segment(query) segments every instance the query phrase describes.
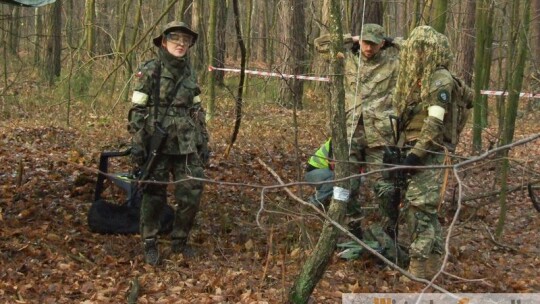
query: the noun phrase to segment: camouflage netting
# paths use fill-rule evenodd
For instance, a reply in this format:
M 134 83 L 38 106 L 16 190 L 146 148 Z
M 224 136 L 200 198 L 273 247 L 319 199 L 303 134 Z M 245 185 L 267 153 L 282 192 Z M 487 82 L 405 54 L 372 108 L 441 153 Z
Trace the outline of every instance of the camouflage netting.
M 429 95 L 429 82 L 434 71 L 440 66 L 448 67 L 453 59 L 453 55 L 447 37 L 429 26 L 419 26 L 414 29 L 407 40 L 403 44 L 400 55 L 400 64 L 394 100 L 398 113 L 402 112 L 410 93 L 419 81 L 421 85 L 421 97 L 423 100 Z

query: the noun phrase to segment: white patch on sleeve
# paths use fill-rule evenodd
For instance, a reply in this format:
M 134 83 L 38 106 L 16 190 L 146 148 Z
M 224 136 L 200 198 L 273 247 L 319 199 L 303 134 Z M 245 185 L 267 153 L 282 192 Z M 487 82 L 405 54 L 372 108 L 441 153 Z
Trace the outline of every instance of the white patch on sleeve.
M 193 103 L 196 104 L 201 102 L 201 99 L 199 95 L 197 97 L 196 95 L 193 99 Z
M 133 94 L 132 99 L 132 103 L 139 105 L 145 106 L 147 103 L 149 96 L 146 94 L 138 91 L 134 91 Z
M 346 189 L 336 186 L 334 186 L 333 189 L 333 199 L 343 202 L 348 202 L 350 193 L 348 189 Z
M 445 110 L 443 107 L 436 105 L 428 107 L 428 116 L 434 117 L 439 119 L 439 120 L 443 121 L 445 112 Z

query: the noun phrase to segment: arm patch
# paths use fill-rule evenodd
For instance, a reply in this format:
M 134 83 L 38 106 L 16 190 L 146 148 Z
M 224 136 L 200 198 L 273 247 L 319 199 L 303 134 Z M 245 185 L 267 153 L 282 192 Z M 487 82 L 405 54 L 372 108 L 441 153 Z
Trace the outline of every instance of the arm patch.
M 438 101 L 442 102 L 443 103 L 448 103 L 450 100 L 450 94 L 448 90 L 444 89 L 437 91 L 437 97 Z

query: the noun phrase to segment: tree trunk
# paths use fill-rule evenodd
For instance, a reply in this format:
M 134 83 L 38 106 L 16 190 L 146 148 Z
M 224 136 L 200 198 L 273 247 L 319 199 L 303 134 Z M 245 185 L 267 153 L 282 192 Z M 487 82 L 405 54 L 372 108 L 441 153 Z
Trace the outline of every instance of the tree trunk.
M 334 59 L 331 66 L 332 72 L 332 81 L 330 84 L 330 95 L 328 101 L 331 111 L 332 119 L 332 135 L 334 154 L 337 160 L 335 169 L 336 179 L 339 179 L 347 175 L 349 171 L 347 161 L 348 158 L 345 121 L 345 93 L 343 84 L 344 76 L 344 62 L 341 56 L 336 55 L 343 52 L 343 32 L 341 24 L 341 9 L 339 0 L 330 0 L 330 23 L 329 29 L 333 38 L 330 53 L 330 57 Z M 320 238 L 312 253 L 308 258 L 290 290 L 289 297 L 289 301 L 293 303 L 307 303 L 316 285 L 323 276 L 333 253 L 337 240 L 339 230 L 326 220 Z M 346 203 L 337 199 L 333 198 L 328 209 L 328 216 L 336 222 L 341 223 L 344 219 L 346 208 Z M 336 182 L 337 189 L 347 189 L 348 181 Z
M 289 61 L 288 68 L 285 69 L 285 73 L 295 75 L 302 75 L 306 73 L 307 69 L 307 55 L 306 51 L 307 43 L 307 39 L 305 31 L 305 10 L 301 0 L 290 0 L 288 7 L 294 8 L 293 10 L 288 12 L 290 27 L 289 26 L 290 31 L 286 41 Z M 281 104 L 288 108 L 302 109 L 302 102 L 304 81 L 299 79 L 291 78 L 282 80 L 282 89 L 280 98 Z
M 203 62 L 206 57 L 205 54 L 205 45 L 206 41 L 204 33 L 205 33 L 202 21 L 204 18 L 204 5 L 205 1 L 199 0 L 194 0 L 192 4 L 192 29 L 199 34 L 197 43 L 190 49 L 192 66 L 193 66 L 195 70 L 200 71 L 204 69 L 204 64 Z
M 271 11 L 272 13 L 270 18 L 270 22 L 269 33 L 272 32 L 272 34 L 268 40 L 268 47 L 267 45 L 268 55 L 267 62 L 270 69 L 274 69 L 273 68 L 275 61 L 276 52 L 275 47 L 276 43 L 275 42 L 279 39 L 274 35 L 277 25 L 278 11 L 277 7 L 279 6 L 278 1 L 267 1 L 267 11 Z
M 130 38 L 126 49 L 130 49 L 134 46 L 137 41 L 138 35 L 138 30 L 140 26 L 142 19 L 142 0 L 137 0 L 137 4 L 136 4 L 133 21 L 133 31 Z M 126 58 L 127 62 L 126 67 L 127 69 L 126 74 L 129 75 L 128 80 L 128 84 L 126 84 L 125 94 L 129 94 L 130 90 L 129 89 L 132 79 L 131 75 L 132 76 L 134 72 L 135 58 L 135 53 L 131 52 L 129 55 L 128 53 Z M 129 95 L 124 95 L 123 97 L 126 101 L 129 97 Z
M 460 66 L 457 70 L 462 71 L 459 76 L 464 80 L 467 85 L 471 86 L 472 82 L 473 69 L 474 59 L 474 37 L 475 11 L 475 7 L 476 3 L 472 0 L 468 0 L 466 3 L 466 7 L 464 11 L 466 15 L 464 24 L 462 29 L 464 34 L 461 35 L 462 39 L 461 46 L 462 44 L 461 61 Z
M 540 63 L 540 18 L 537 16 L 540 16 L 540 0 L 534 0 L 533 12 L 533 16 L 535 16 L 533 23 L 532 21 L 533 37 L 533 48 L 531 54 L 533 54 L 532 60 L 535 62 Z M 540 71 L 538 69 L 536 74 L 538 78 L 537 81 L 540 85 Z M 540 90 L 540 86 L 539 85 L 538 90 Z
M 435 0 L 434 9 L 434 13 L 432 17 L 432 21 L 431 23 L 434 29 L 443 34 L 445 34 L 446 27 L 447 13 L 448 4 L 448 0 Z
M 431 25 L 432 19 L 432 13 L 434 6 L 433 1 L 436 1 L 434 0 L 422 0 L 424 1 L 419 1 L 420 9 L 421 14 L 420 12 L 421 19 L 417 21 L 417 26 L 422 25 Z
M 533 40 L 533 44 L 531 53 L 532 57 L 531 59 L 533 62 L 540 63 L 540 18 L 537 17 L 540 16 L 540 0 L 533 0 L 533 16 L 534 16 L 531 27 L 533 30 L 532 34 Z M 540 68 L 536 68 L 536 71 L 532 72 L 532 80 L 531 91 L 538 95 L 540 92 Z M 527 109 L 531 112 L 540 109 L 540 99 L 536 98 L 535 100 L 534 98 L 529 100 L 529 103 Z
M 366 3 L 365 12 L 363 11 L 364 5 L 364 1 L 352 1 L 350 5 L 351 5 L 351 13 L 349 30 L 344 30 L 344 32 L 349 32 L 358 35 L 360 34 L 362 25 L 362 20 L 364 24 L 373 23 L 383 25 L 383 6 L 382 1 L 369 1 Z
M 11 17 L 9 18 L 11 21 L 9 25 L 9 34 L 10 32 L 9 41 L 9 49 L 12 54 L 17 54 L 19 50 L 19 43 L 21 39 L 19 31 L 20 27 L 21 20 L 20 7 L 18 6 L 14 6 L 12 12 Z
M 8 87 L 9 83 L 8 74 L 8 64 L 9 60 L 8 49 L 7 41 L 8 37 L 8 33 L 4 31 L 4 32 L 0 33 L 1 42 L 0 46 L 2 50 L 2 54 L 3 58 L 2 63 L 2 69 L 3 84 L 4 88 L 0 91 L 1 94 L 4 94 L 4 92 Z M 0 7 L 0 11 L 3 15 L 4 11 L 4 7 Z M 4 26 L 5 22 L 2 22 L 2 26 Z
M 128 13 L 130 9 L 132 2 L 133 1 L 129 0 L 118 5 L 121 5 L 118 10 L 119 18 L 118 17 L 119 22 L 117 26 L 119 30 L 117 36 L 118 36 L 116 45 L 115 60 L 115 66 L 120 65 L 127 65 L 127 58 L 125 57 L 126 47 L 126 30 L 128 23 Z M 129 91 L 126 87 L 122 92 L 122 100 L 127 101 L 129 97 Z M 112 87 L 112 94 L 114 94 L 115 86 L 117 77 L 116 76 L 120 74 L 115 72 L 115 75 Z M 128 69 L 124 69 L 125 73 L 126 79 L 129 79 L 132 74 Z
M 176 20 L 176 10 L 174 10 L 170 9 L 167 15 L 166 21 L 167 23 Z M 171 3 L 180 1 L 178 0 L 169 0 L 167 6 L 168 7 Z
M 215 66 L 216 35 L 216 31 L 217 7 L 217 0 L 210 0 L 210 12 L 208 36 L 209 43 L 208 50 L 208 65 Z M 211 120 L 214 116 L 215 110 L 215 73 L 207 73 L 208 81 L 207 80 L 208 92 L 207 120 Z
M 519 105 L 519 95 L 522 88 L 528 49 L 528 35 L 530 23 L 531 0 L 523 0 L 523 7 L 520 12 L 520 1 L 512 1 L 512 24 L 511 28 L 516 30 L 511 32 L 513 37 L 517 37 L 517 47 L 515 53 L 509 53 L 508 62 L 512 64 L 508 70 L 511 73 L 508 100 L 505 113 L 506 113 L 505 125 L 501 145 L 505 145 L 510 144 L 513 140 L 518 107 Z M 506 178 L 509 172 L 508 150 L 504 151 L 503 163 L 501 175 L 504 179 L 501 182 L 501 195 L 499 199 L 500 207 L 500 212 L 495 235 L 497 238 L 501 238 L 504 227 L 506 216 L 506 198 L 507 182 Z M 516 54 L 515 65 L 512 59 Z
M 226 28 L 228 17 L 228 10 L 227 1 L 217 1 L 217 20 L 216 47 L 216 56 L 215 63 L 216 67 L 223 68 L 224 66 L 226 51 L 226 35 L 227 33 Z M 224 85 L 224 71 L 214 71 L 215 78 L 216 84 L 223 87 Z
M 49 40 L 47 44 L 47 50 L 46 59 L 47 64 L 46 68 L 49 85 L 53 85 L 56 78 L 60 76 L 61 72 L 61 26 L 62 0 L 58 0 L 51 6 L 51 12 L 49 21 L 50 27 L 50 35 Z
M 66 5 L 64 5 L 66 12 L 66 42 L 68 46 L 72 49 L 76 48 L 76 43 L 77 43 L 74 38 L 74 19 L 76 19 L 75 14 L 74 4 L 74 0 L 65 0 Z M 36 15 L 36 19 L 37 21 L 37 17 Z
M 489 1 L 486 6 L 487 10 L 487 18 L 485 30 L 486 31 L 485 38 L 486 38 L 485 45 L 486 50 L 483 57 L 482 57 L 484 69 L 483 74 L 482 85 L 485 89 L 490 87 L 491 71 L 493 52 L 493 44 L 494 38 L 493 31 L 495 7 L 493 1 Z M 481 120 L 482 128 L 488 126 L 488 108 L 488 95 L 482 95 L 481 104 Z
M 409 27 L 409 32 L 416 27 L 422 24 L 422 11 L 421 0 L 413 0 L 411 6 L 412 4 L 412 17 L 408 27 Z
M 34 42 L 34 65 L 37 66 L 41 66 L 41 57 L 43 30 L 43 18 L 42 14 L 43 8 L 35 8 L 35 28 L 36 36 Z
M 85 30 L 84 41 L 86 49 L 91 55 L 94 51 L 95 41 L 95 33 L 94 29 L 95 17 L 95 0 L 86 0 L 85 4 Z
M 184 0 L 175 0 L 178 2 L 175 8 L 174 15 L 175 15 L 174 19 L 177 21 L 182 21 L 186 23 L 187 24 L 189 24 L 189 22 L 186 22 L 186 18 L 185 18 L 184 14 L 186 7 L 186 1 Z
M 243 32 L 245 36 L 246 58 L 245 57 L 246 63 L 246 67 L 249 68 L 251 57 L 252 40 L 251 38 L 253 34 L 252 25 L 252 21 L 254 6 L 253 0 L 247 0 L 245 3 L 244 9 L 246 13 L 245 27 Z M 250 85 L 250 78 L 246 77 L 244 85 L 244 94 L 246 97 L 248 93 L 248 89 Z
M 137 0 L 137 4 L 135 8 L 135 17 L 133 21 L 133 25 L 134 29 L 130 38 L 129 45 L 129 49 L 133 48 L 133 47 L 137 41 L 138 37 L 138 31 L 140 27 L 142 19 L 142 1 L 144 0 Z M 133 67 L 135 60 L 135 53 L 132 52 L 132 53 L 128 55 L 128 68 L 131 75 L 133 72 Z
M 111 57 L 114 51 L 112 45 L 112 41 L 109 30 L 114 30 L 114 23 L 112 19 L 112 15 L 115 15 L 110 11 L 109 7 L 113 1 L 104 1 L 102 2 L 98 1 L 95 8 L 96 10 L 94 18 L 95 18 L 95 24 L 96 24 L 94 33 L 95 37 L 95 53 L 102 55 L 107 55 Z
M 489 0 L 479 0 L 476 5 L 476 37 L 475 60 L 475 80 L 474 84 L 475 96 L 473 114 L 473 151 L 477 153 L 482 149 L 482 130 L 485 126 L 483 122 L 482 108 L 484 107 L 484 101 L 486 97 L 480 94 L 480 91 L 488 86 L 490 73 L 491 59 L 491 44 L 492 40 L 491 23 L 492 17 L 488 16 L 493 14 L 493 8 L 488 4 Z

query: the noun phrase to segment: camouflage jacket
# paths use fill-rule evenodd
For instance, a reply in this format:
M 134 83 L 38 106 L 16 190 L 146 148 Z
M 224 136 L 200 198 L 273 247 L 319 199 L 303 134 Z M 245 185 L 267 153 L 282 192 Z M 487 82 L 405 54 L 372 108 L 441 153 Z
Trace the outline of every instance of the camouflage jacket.
M 399 113 L 406 122 L 404 142 L 415 144 L 411 152 L 422 158 L 430 151 L 443 151 L 443 140 L 444 128 L 449 128 L 446 117 L 442 120 L 428 114 L 428 108 L 432 106 L 438 106 L 444 108 L 447 114 L 451 111 L 451 94 L 454 83 L 451 73 L 446 69 L 441 68 L 434 72 L 429 82 L 430 86 L 428 97 L 423 100 L 420 96 L 420 91 L 419 86 L 415 88 L 409 101 L 398 101 L 407 103 L 404 105 L 397 105 L 396 109 L 404 109 L 403 113 Z
M 369 60 L 362 55 L 358 56 L 350 52 L 346 52 L 345 71 L 345 84 L 347 127 L 348 139 L 355 130 L 360 122 L 364 126 L 367 147 L 374 147 L 392 144 L 392 130 L 389 119 L 389 115 L 394 113 L 392 105 L 392 92 L 396 83 L 399 65 L 399 46 L 402 38 L 396 39 L 394 45 L 383 48 L 379 53 Z M 315 40 L 315 48 L 322 53 L 329 52 L 330 35 L 323 35 Z M 343 38 L 346 49 L 351 50 L 353 42 L 351 34 L 346 34 Z M 358 79 L 358 91 L 357 88 L 357 77 Z
M 128 128 L 133 137 L 133 145 L 145 149 L 149 138 L 154 131 L 155 109 L 153 97 L 156 80 L 154 74 L 157 69 L 157 64 L 161 63 L 159 99 L 157 120 L 168 134 L 161 153 L 172 155 L 184 155 L 197 152 L 202 145 L 206 145 L 208 137 L 204 120 L 204 113 L 200 104 L 200 90 L 196 82 L 196 76 L 188 62 L 177 76 L 163 62 L 156 60 L 151 60 L 141 65 L 136 75 Z
M 374 147 L 392 144 L 392 130 L 389 119 L 389 115 L 394 114 L 392 103 L 392 92 L 395 86 L 397 78 L 399 64 L 398 57 L 399 52 L 397 48 L 393 47 L 389 47 L 380 51 L 375 57 L 368 59 L 361 55 L 357 56 L 349 54 L 346 60 L 346 69 L 347 73 L 345 76 L 346 84 L 346 108 L 348 135 L 352 134 L 359 124 L 363 125 L 367 147 Z M 358 92 L 356 88 L 358 68 L 360 71 L 358 77 Z

